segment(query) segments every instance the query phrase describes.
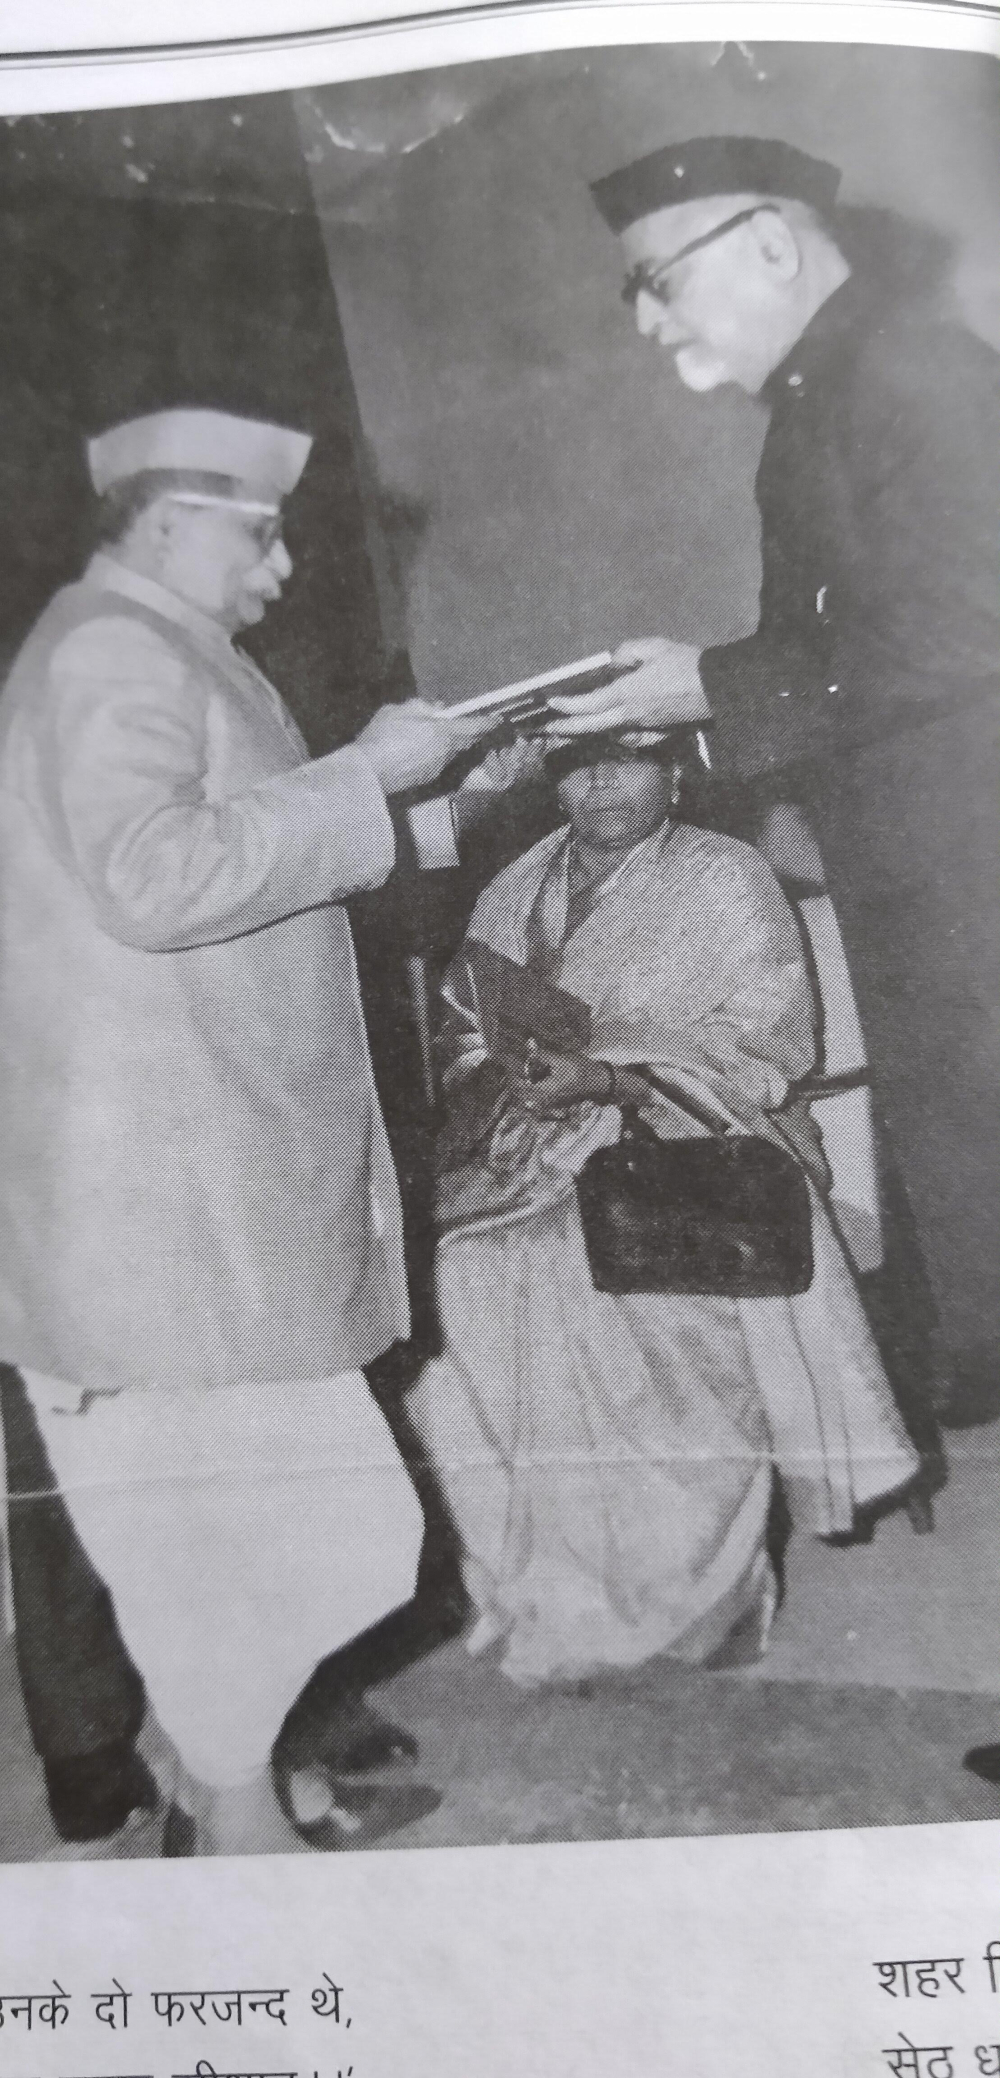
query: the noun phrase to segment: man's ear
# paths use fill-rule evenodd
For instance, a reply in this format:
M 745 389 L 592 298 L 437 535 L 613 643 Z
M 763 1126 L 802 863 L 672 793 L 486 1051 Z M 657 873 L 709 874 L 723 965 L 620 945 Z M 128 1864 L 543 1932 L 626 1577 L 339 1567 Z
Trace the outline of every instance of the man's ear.
M 177 509 L 166 496 L 160 496 L 142 508 L 132 522 L 124 539 L 132 551 L 156 562 L 160 561 L 169 548 L 173 538 Z
M 151 546 L 162 548 L 168 545 L 174 537 L 183 510 L 169 496 L 164 495 L 156 498 L 146 509 L 142 517 L 147 540 Z
M 752 219 L 748 227 L 754 235 L 761 255 L 773 278 L 784 283 L 790 283 L 797 277 L 802 265 L 802 255 L 793 229 L 784 216 L 775 211 L 762 211 Z

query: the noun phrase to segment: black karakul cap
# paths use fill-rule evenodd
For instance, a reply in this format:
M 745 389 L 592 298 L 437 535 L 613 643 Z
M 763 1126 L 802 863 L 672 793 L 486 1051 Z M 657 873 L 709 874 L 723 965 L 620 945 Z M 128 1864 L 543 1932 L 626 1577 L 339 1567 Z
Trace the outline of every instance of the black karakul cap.
M 784 141 L 741 135 L 698 138 L 661 148 L 595 181 L 590 187 L 598 209 L 616 235 L 638 220 L 663 208 L 711 196 L 758 193 L 799 200 L 822 211 L 833 207 L 842 176 L 838 167 L 813 157 Z

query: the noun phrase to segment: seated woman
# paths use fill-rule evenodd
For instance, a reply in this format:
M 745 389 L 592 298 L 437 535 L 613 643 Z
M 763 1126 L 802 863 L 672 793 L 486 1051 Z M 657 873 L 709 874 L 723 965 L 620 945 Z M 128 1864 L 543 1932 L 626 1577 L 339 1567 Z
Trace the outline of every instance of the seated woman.
M 658 1653 L 700 1663 L 723 1653 L 734 1630 L 762 1650 L 776 1598 L 765 1540 L 776 1463 L 795 1522 L 823 1535 L 849 1531 L 856 1508 L 908 1482 L 917 1468 L 822 1197 L 824 1177 L 816 1140 L 792 1093 L 814 1062 L 814 1007 L 798 927 L 770 869 L 751 847 L 676 820 L 684 760 L 675 731 L 669 738 L 584 739 L 553 757 L 565 825 L 501 873 L 478 900 L 465 944 L 445 978 L 444 1083 L 449 1115 L 440 1139 L 438 1286 L 444 1353 L 425 1367 L 409 1404 L 461 1534 L 465 1583 L 478 1616 L 468 1642 L 474 1652 L 503 1641 L 502 1669 L 522 1687 L 640 1663 Z M 635 1104 L 663 1138 L 703 1130 L 637 1073 L 642 1065 L 716 1104 L 733 1125 L 791 1145 L 812 1180 L 814 1278 L 802 1296 L 758 1300 L 596 1292 L 588 1268 L 574 1179 L 591 1152 L 618 1139 L 622 1104 Z M 543 1052 L 509 1070 L 488 1055 L 477 1006 L 471 940 L 534 970 L 591 1007 L 589 1051 L 572 1057 Z

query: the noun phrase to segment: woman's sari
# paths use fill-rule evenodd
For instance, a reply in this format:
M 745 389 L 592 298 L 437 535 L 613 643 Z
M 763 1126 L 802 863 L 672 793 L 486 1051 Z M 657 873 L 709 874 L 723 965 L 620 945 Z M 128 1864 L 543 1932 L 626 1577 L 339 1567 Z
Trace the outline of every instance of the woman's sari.
M 774 1597 L 765 1539 L 776 1462 L 795 1518 L 822 1535 L 851 1528 L 856 1507 L 904 1484 L 917 1468 L 821 1194 L 822 1164 L 804 1112 L 789 1104 L 789 1091 L 814 1063 L 813 1002 L 797 924 L 772 875 L 756 851 L 718 835 L 681 825 L 647 839 L 583 902 L 569 893 L 570 832 L 557 831 L 499 876 L 479 899 L 467 937 L 538 971 L 591 1007 L 591 1054 L 620 1066 L 643 1063 L 695 1095 L 710 1093 L 737 1125 L 792 1145 L 812 1177 L 815 1277 L 801 1297 L 753 1301 L 595 1292 L 588 1270 L 574 1180 L 591 1151 L 619 1137 L 618 1108 L 583 1103 L 553 1121 L 531 1120 L 510 1096 L 486 1049 L 475 998 L 474 965 L 464 947 L 446 977 L 445 1081 L 450 1117 L 442 1138 L 437 1275 L 444 1353 L 425 1367 L 409 1405 L 440 1478 L 463 1543 L 465 1581 L 479 1616 L 476 1643 L 504 1639 L 504 1671 L 524 1685 L 640 1662 L 659 1652 L 704 1662 L 743 1620 L 764 1638 Z M 645 1116 L 665 1138 L 703 1129 L 652 1092 Z

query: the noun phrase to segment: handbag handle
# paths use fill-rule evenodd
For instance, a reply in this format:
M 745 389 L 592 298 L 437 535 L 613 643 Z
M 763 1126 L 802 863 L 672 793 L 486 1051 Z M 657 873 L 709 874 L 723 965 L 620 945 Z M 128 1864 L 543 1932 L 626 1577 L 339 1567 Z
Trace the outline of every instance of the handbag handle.
M 657 1075 L 647 1065 L 641 1065 L 633 1070 L 679 1109 L 707 1128 L 711 1135 L 720 1142 L 728 1143 L 733 1135 L 732 1126 L 720 1114 L 692 1097 L 685 1089 Z

